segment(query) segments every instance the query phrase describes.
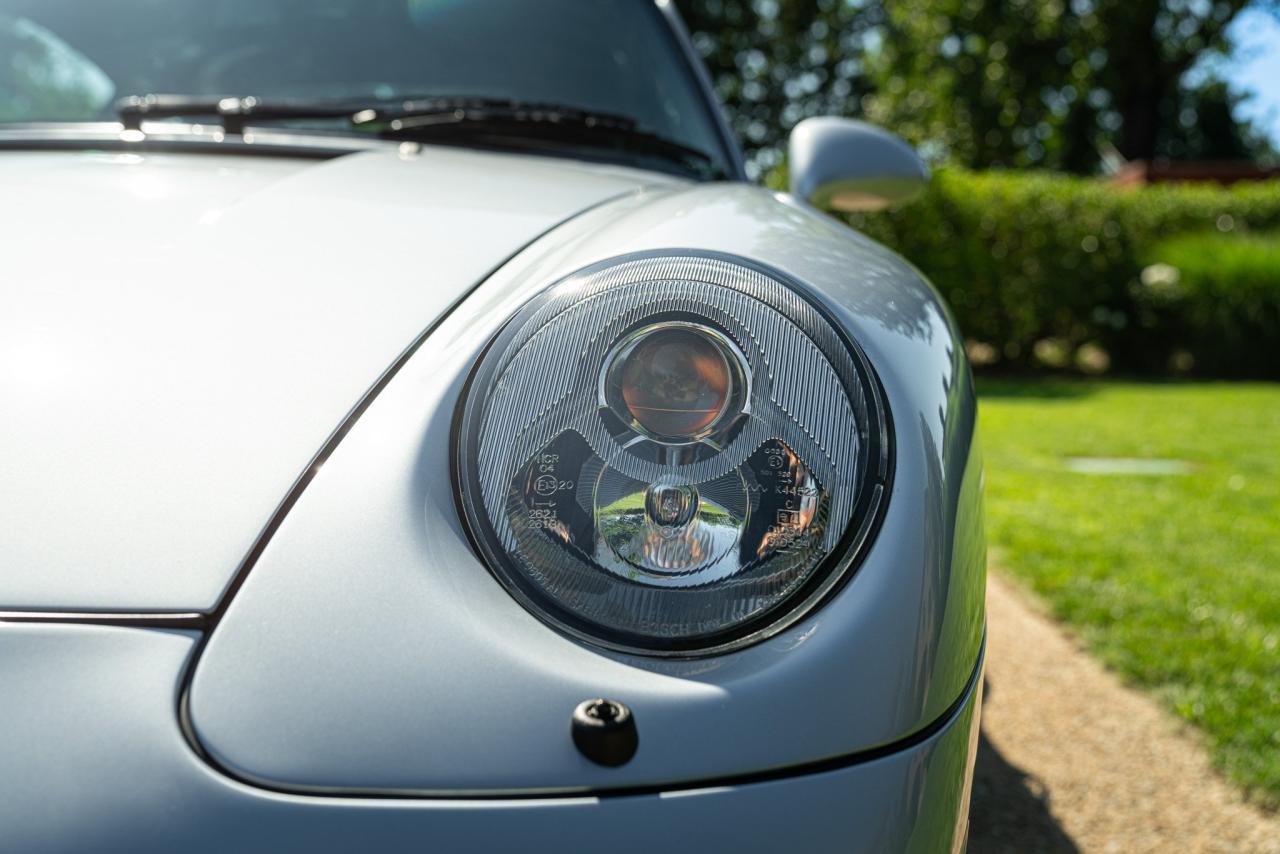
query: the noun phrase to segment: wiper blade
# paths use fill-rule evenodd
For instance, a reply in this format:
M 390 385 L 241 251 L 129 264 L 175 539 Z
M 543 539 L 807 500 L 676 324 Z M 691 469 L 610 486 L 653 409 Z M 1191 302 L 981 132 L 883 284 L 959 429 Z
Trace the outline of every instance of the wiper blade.
M 214 117 L 227 135 L 242 135 L 248 123 L 297 119 L 344 119 L 351 127 L 375 133 L 381 138 L 417 141 L 435 141 L 449 138 L 484 141 L 500 145 L 514 138 L 546 144 L 559 144 L 620 151 L 661 158 L 703 178 L 725 177 L 710 154 L 642 129 L 634 119 L 624 115 L 593 111 L 562 104 L 528 102 L 480 97 L 362 98 L 320 101 L 264 99 L 254 96 L 230 97 L 150 94 L 125 97 L 115 104 L 126 130 L 138 131 L 147 119 Z
M 253 96 L 237 97 L 216 97 L 158 94 L 128 96 L 116 102 L 116 110 L 127 130 L 140 130 L 142 122 L 148 119 L 209 116 L 218 119 L 225 133 L 240 135 L 251 120 L 268 121 L 272 120 L 350 118 L 361 109 L 361 105 L 347 102 L 322 102 L 277 100 L 265 101 Z
M 637 120 L 624 115 L 584 109 L 564 104 L 469 96 L 428 96 L 423 98 L 402 99 L 362 111 L 355 119 L 357 124 L 387 123 L 408 127 L 483 119 L 518 121 L 553 122 L 610 127 L 625 130 L 637 129 Z
M 481 98 L 449 97 L 405 101 L 395 106 L 365 109 L 352 116 L 353 125 L 370 128 L 385 138 L 410 140 L 435 139 L 448 136 L 501 138 L 516 135 L 543 141 L 610 148 L 664 158 L 704 177 L 722 177 L 712 156 L 707 153 L 642 129 L 634 119 L 623 115 L 588 110 L 566 105 Z

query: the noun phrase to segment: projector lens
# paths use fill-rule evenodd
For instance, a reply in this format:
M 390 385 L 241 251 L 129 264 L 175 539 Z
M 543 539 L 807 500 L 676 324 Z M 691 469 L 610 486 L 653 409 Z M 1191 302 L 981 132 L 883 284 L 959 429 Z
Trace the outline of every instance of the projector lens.
M 622 349 L 611 361 L 605 385 L 612 399 L 621 402 L 619 413 L 641 432 L 661 442 L 683 443 L 704 435 L 733 414 L 728 411 L 733 393 L 741 382 L 742 366 L 727 344 L 717 340 L 716 334 L 706 327 L 687 323 L 666 323 L 644 328 L 626 340 Z

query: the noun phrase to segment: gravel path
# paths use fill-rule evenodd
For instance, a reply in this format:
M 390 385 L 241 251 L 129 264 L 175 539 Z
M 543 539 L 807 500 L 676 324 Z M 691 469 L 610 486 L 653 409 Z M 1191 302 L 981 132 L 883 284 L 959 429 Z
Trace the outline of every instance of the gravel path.
M 1280 819 L 1251 807 L 1211 769 L 1208 756 L 1192 732 L 1149 699 L 1126 687 L 1082 651 L 1011 584 L 992 574 L 988 591 L 989 629 L 983 724 L 972 799 L 970 852 L 1124 852 L 1280 852 Z

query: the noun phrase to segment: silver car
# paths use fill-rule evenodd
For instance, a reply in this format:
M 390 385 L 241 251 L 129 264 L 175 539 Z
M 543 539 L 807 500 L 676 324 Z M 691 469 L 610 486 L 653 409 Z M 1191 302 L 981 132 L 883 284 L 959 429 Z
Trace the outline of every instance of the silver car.
M 909 196 L 928 176 L 914 152 L 889 134 L 851 120 L 801 122 L 790 138 L 790 194 L 753 185 L 674 9 L 662 0 L 0 0 L 0 402 L 0 851 L 958 851 L 964 845 L 982 685 L 985 561 L 974 393 L 951 314 L 908 263 L 819 211 L 876 208 Z

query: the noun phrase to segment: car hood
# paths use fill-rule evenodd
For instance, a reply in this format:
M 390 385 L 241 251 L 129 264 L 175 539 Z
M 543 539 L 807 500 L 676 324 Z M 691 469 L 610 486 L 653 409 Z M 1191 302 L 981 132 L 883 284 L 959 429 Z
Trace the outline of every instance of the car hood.
M 552 159 L 426 147 L 369 151 L 324 161 L 219 155 L 34 152 L 0 154 L 5 270 L 0 293 L 0 529 L 0 609 L 79 610 L 208 610 L 215 603 L 293 483 L 352 407 L 416 338 L 492 270 L 536 237 L 592 205 L 667 180 L 649 173 Z

